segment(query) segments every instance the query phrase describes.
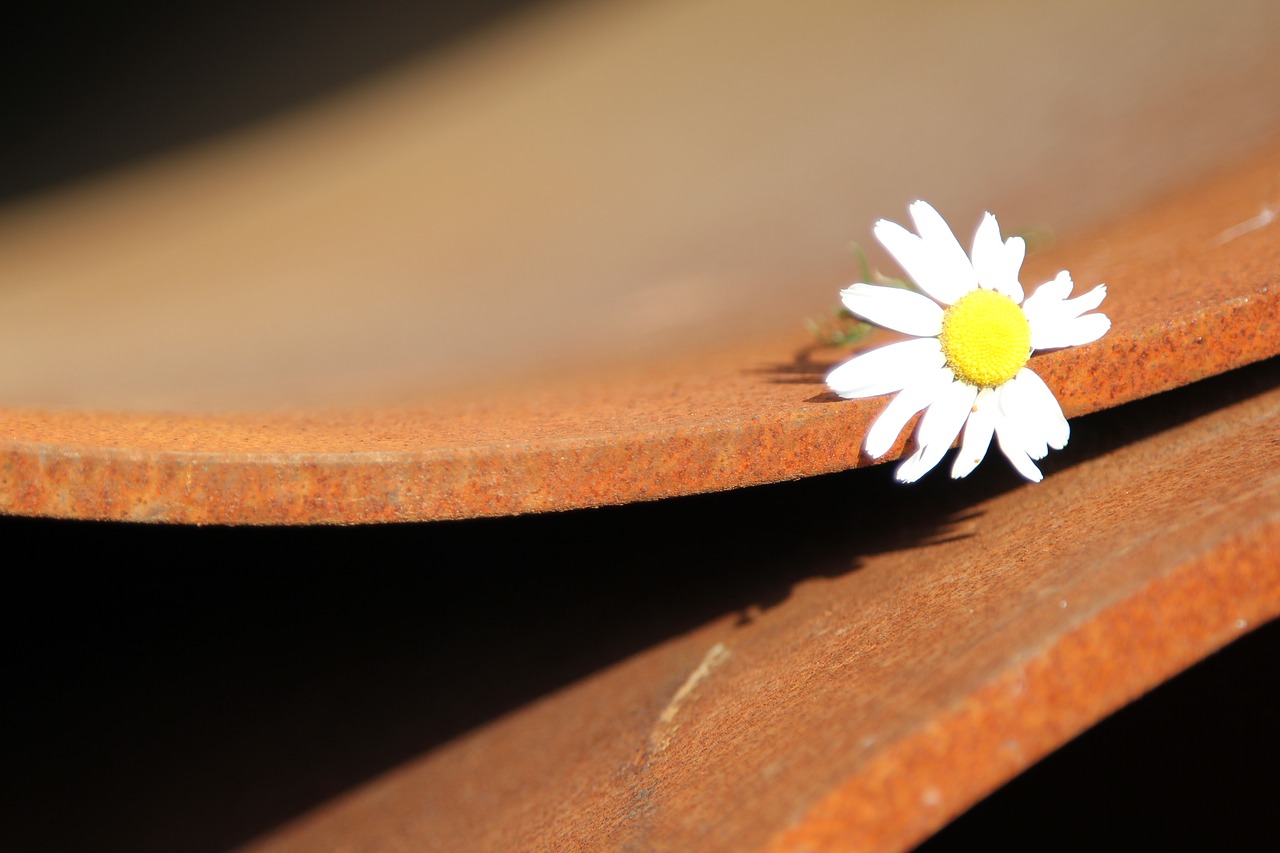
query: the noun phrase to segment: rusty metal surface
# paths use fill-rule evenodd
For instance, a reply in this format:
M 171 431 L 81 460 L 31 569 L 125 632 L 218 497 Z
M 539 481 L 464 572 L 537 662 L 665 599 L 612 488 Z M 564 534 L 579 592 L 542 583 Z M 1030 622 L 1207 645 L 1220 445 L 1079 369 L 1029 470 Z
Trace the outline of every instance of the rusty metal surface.
M 470 397 L 436 398 L 428 405 L 263 414 L 196 415 L 0 410 L 0 510 L 14 514 L 80 518 L 240 524 L 356 523 L 490 516 L 625 503 L 776 481 L 860 466 L 860 439 L 884 400 L 834 402 L 820 383 L 825 370 L 846 354 L 808 347 L 802 331 L 765 341 L 657 360 L 646 367 L 576 373 L 567 378 Z M 1081 285 L 1107 281 L 1112 332 L 1095 345 L 1036 357 L 1032 364 L 1058 394 L 1069 418 L 1149 395 L 1280 352 L 1280 246 L 1273 223 L 1251 230 L 1237 228 L 1280 199 L 1280 150 L 1272 149 L 1244 164 L 1211 177 L 1173 197 L 1029 259 L 1025 280 L 1046 279 L 1065 265 Z
M 1043 484 L 1026 486 L 991 471 L 975 482 L 922 491 L 916 505 L 882 478 L 843 484 L 870 490 L 826 544 L 794 553 L 786 570 L 802 578 L 785 601 L 763 610 L 717 618 L 637 653 L 431 751 L 249 846 L 252 851 L 602 849 L 818 851 L 908 849 L 990 791 L 1113 710 L 1280 612 L 1280 362 L 1273 361 L 1085 419 L 1090 432 L 1061 453 Z

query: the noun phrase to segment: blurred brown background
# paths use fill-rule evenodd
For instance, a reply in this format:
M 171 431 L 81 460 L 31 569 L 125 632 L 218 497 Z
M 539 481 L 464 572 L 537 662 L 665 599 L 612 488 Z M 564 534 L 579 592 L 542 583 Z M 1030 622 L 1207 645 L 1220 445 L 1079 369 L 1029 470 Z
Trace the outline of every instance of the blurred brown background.
M 1036 4 L 997 0 L 980 4 L 694 0 L 598 3 L 234 5 L 196 12 L 140 4 L 89 10 L 31 4 L 13 29 L 0 166 L 0 317 L 0 403 L 95 408 L 221 410 L 430 400 L 434 394 L 667 357 L 795 327 L 834 304 L 836 290 L 859 273 L 850 242 L 868 243 L 875 218 L 901 218 L 911 198 L 931 199 L 966 241 L 983 208 L 997 211 L 1006 230 L 1077 231 L 1251 151 L 1280 129 L 1280 10 L 1267 0 Z

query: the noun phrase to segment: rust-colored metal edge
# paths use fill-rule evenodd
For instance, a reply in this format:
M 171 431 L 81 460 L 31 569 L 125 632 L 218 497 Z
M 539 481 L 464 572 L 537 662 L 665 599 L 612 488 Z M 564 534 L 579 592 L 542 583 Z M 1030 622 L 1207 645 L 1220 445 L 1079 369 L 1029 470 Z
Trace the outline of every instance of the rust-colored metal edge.
M 363 523 L 494 516 L 624 503 L 772 482 L 870 464 L 859 452 L 861 439 L 884 399 L 833 403 L 820 379 L 845 353 L 813 350 L 801 332 L 647 368 L 583 375 L 479 399 L 436 400 L 379 409 L 213 416 L 200 415 L 0 410 L 0 512 L 68 518 L 235 524 Z M 1115 324 L 1107 337 L 1091 346 L 1037 356 L 1032 365 L 1056 391 L 1068 416 L 1080 415 L 1172 388 L 1280 353 L 1280 245 L 1272 225 L 1247 226 L 1280 198 L 1280 148 L 1104 228 L 1029 259 L 1025 280 L 1044 280 L 1066 266 L 1082 287 L 1106 280 L 1111 292 L 1103 307 Z
M 1069 449 L 1043 483 L 990 492 L 998 477 L 933 493 L 912 512 L 888 498 L 851 498 L 847 529 L 816 553 L 797 558 L 806 569 L 786 600 L 745 620 L 730 615 L 654 646 L 444 745 L 257 841 L 249 850 L 602 849 L 823 851 L 908 849 L 1006 780 L 1130 700 L 1280 612 L 1280 443 L 1275 442 L 1280 396 L 1274 360 L 1221 387 L 1184 389 L 1177 397 L 1118 410 L 1094 424 L 1112 435 Z
M 1280 552 L 1280 520 L 1268 524 L 1225 539 L 1210 553 L 1202 554 L 1060 638 L 1024 666 L 1005 674 L 971 694 L 914 736 L 876 756 L 858 776 L 834 790 L 765 848 L 769 851 L 905 850 L 920 842 L 989 793 L 1102 718 L 1213 653 L 1247 631 L 1280 615 L 1276 554 Z M 1091 690 L 1081 690 L 1081 675 L 1096 680 Z

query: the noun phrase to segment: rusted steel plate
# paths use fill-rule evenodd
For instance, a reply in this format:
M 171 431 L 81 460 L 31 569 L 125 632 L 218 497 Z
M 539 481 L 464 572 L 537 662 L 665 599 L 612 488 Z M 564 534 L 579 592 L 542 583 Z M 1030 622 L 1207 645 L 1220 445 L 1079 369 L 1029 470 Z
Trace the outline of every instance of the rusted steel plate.
M 818 547 L 796 550 L 783 572 L 801 578 L 785 600 L 766 609 L 706 621 L 437 748 L 250 845 L 258 853 L 289 850 L 630 849 L 725 851 L 905 850 L 990 791 L 1113 710 L 1280 612 L 1280 362 L 1274 361 L 1086 419 L 1091 431 L 1055 458 L 1043 484 L 1007 487 L 1013 478 L 985 471 L 979 481 L 923 490 L 918 505 L 896 493 L 867 500 L 889 482 L 869 479 L 845 525 Z
M 859 442 L 884 399 L 838 402 L 825 393 L 822 376 L 847 353 L 813 348 L 799 330 L 776 338 L 623 369 L 579 372 L 561 380 L 409 405 L 338 410 L 216 415 L 0 409 L 0 512 L 56 517 L 240 524 L 356 523 L 492 516 L 624 503 L 783 480 L 864 465 Z M 1115 324 L 1103 341 L 1085 347 L 1037 356 L 1032 365 L 1058 394 L 1069 418 L 1148 395 L 1280 353 L 1280 223 L 1261 224 L 1260 214 L 1280 201 L 1280 149 L 1274 149 L 1148 208 L 1029 259 L 1024 280 L 1046 280 L 1062 267 L 1070 268 L 1079 287 L 1105 280 L 1111 291 L 1104 308 Z

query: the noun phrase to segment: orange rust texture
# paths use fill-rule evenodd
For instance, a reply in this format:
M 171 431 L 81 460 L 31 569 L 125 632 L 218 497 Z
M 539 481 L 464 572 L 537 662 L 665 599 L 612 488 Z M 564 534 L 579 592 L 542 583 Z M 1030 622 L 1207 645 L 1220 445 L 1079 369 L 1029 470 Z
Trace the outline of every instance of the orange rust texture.
M 869 464 L 859 453 L 862 436 L 884 400 L 836 402 L 823 392 L 822 377 L 846 352 L 807 349 L 802 331 L 769 341 L 693 356 L 678 363 L 574 379 L 472 400 L 419 401 L 396 408 L 215 416 L 0 410 L 0 512 L 78 518 L 241 524 L 359 523 L 492 516 L 624 503 L 782 480 Z M 1028 259 L 1026 282 L 1043 281 L 1067 266 L 1081 288 L 1106 280 L 1111 292 L 1103 308 L 1115 321 L 1112 332 L 1096 345 L 1038 356 L 1031 364 L 1057 392 L 1069 417 L 1084 414 L 1182 385 L 1280 352 L 1280 223 L 1232 236 L 1231 229 L 1280 199 L 1279 148 L 1103 229 Z
M 918 843 L 973 803 L 976 793 L 988 793 L 1026 768 L 1026 757 L 1045 755 L 1080 732 L 1079 721 L 1096 719 L 1099 707 L 1116 708 L 1195 663 L 1245 629 L 1272 618 L 1280 607 L 1276 554 L 1280 552 L 1280 525 L 1274 524 L 1223 542 L 1212 554 L 1203 555 L 1154 582 L 1120 606 L 1104 612 L 1067 635 L 1019 671 L 1002 675 L 935 719 L 917 737 L 882 752 L 854 779 L 836 789 L 767 848 L 772 851 L 827 850 L 902 850 Z M 1008 697 L 1024 694 L 1031 698 L 1010 702 Z
M 746 851 L 903 850 L 925 837 L 994 788 L 1127 701 L 1280 612 L 1280 361 L 1089 418 L 1086 426 L 1106 440 L 1080 436 L 1041 483 L 985 494 L 970 483 L 952 485 L 947 525 L 928 536 L 910 528 L 911 519 L 848 520 L 847 550 L 798 557 L 803 578 L 787 600 L 744 621 L 723 617 L 614 665 L 440 747 L 249 846 L 256 853 L 337 849 L 390 851 L 556 849 Z

